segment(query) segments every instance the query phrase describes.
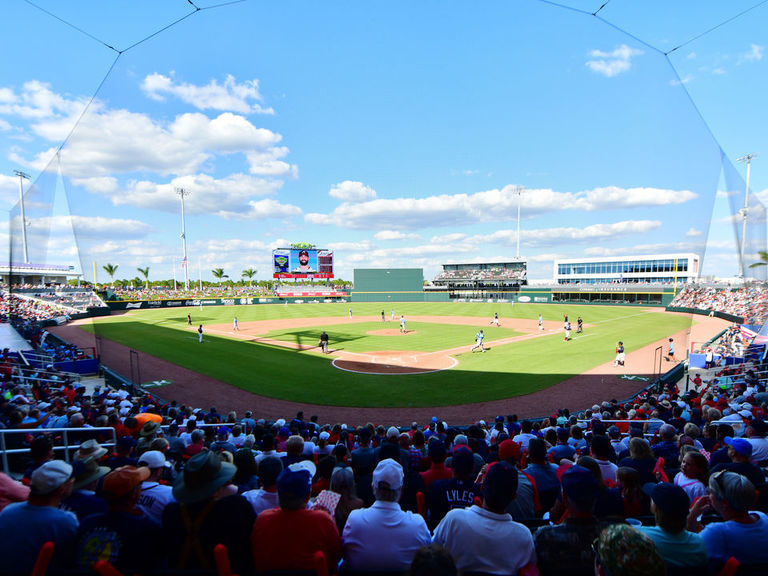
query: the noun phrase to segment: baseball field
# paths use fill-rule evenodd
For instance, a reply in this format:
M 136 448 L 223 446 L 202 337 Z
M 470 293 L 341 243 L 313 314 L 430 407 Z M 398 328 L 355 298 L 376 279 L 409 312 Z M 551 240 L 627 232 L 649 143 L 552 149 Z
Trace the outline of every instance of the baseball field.
M 399 303 L 385 308 L 376 303 L 304 304 L 206 307 L 132 311 L 86 322 L 78 327 L 98 336 L 103 349 L 109 343 L 139 351 L 166 364 L 170 373 L 175 365 L 214 381 L 252 393 L 255 397 L 285 400 L 300 405 L 388 408 L 436 407 L 475 404 L 532 395 L 588 374 L 608 386 L 620 381 L 642 389 L 643 378 L 669 369 L 671 365 L 661 358 L 659 347 L 665 347 L 669 337 L 675 337 L 678 361 L 684 359 L 689 340 L 701 341 L 715 334 L 727 324 L 719 320 L 664 312 L 658 308 L 540 304 L 440 303 Z M 627 355 L 626 367 L 613 367 L 616 343 L 623 340 Z M 166 376 L 175 382 L 167 391 L 183 402 L 184 382 L 170 374 Z M 470 351 L 479 330 L 484 330 L 486 352 Z M 317 347 L 322 330 L 328 332 L 330 347 L 327 356 Z M 573 327 L 570 341 L 564 341 L 563 317 L 567 314 Z M 576 333 L 577 316 L 583 317 L 584 333 Z M 400 331 L 400 315 L 406 319 L 406 333 Z M 203 324 L 203 342 L 199 344 L 197 329 Z M 500 326 L 492 324 L 494 312 L 499 314 Z M 539 330 L 538 315 L 543 315 L 543 330 Z M 588 405 L 598 398 L 581 398 Z M 191 314 L 192 324 L 188 326 L 187 313 Z M 237 316 L 238 330 L 232 323 Z

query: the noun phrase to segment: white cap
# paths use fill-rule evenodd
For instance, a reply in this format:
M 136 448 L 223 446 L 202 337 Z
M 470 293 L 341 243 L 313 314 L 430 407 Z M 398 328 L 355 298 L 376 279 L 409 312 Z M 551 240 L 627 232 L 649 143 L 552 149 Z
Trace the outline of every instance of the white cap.
M 316 468 L 315 464 L 311 461 L 307 460 L 303 460 L 290 465 L 288 467 L 291 471 L 296 472 L 303 470 L 309 471 L 310 475 L 310 484 L 316 473 Z
M 44 463 L 32 473 L 30 481 L 30 486 L 34 494 L 41 495 L 46 495 L 51 493 L 67 482 L 72 475 L 72 466 L 65 462 L 60 460 L 53 460 Z
M 395 490 L 400 488 L 403 483 L 403 469 L 401 465 L 390 457 L 379 462 L 373 473 L 373 486 L 375 487 L 382 482 L 386 482 L 391 490 Z
M 321 440 L 327 440 L 330 438 L 330 434 L 326 431 L 324 431 L 320 433 L 319 438 Z
M 146 464 L 151 469 L 153 469 L 170 466 L 166 460 L 165 456 L 161 451 L 155 450 L 150 450 L 142 454 L 139 459 L 139 465 Z

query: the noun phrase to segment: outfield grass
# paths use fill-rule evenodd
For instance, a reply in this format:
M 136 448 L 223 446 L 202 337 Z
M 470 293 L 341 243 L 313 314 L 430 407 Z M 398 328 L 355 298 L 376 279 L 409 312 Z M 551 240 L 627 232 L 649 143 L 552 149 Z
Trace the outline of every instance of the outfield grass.
M 96 319 L 89 328 L 102 338 L 115 341 L 261 395 L 314 404 L 381 407 L 451 405 L 508 398 L 540 390 L 613 359 L 616 341 L 623 340 L 628 353 L 690 326 L 691 318 L 630 307 L 518 304 L 456 303 L 396 303 L 395 314 L 408 316 L 469 316 L 490 318 L 498 311 L 503 327 L 486 329 L 489 354 L 456 354 L 460 364 L 452 370 L 419 375 L 370 375 L 345 372 L 332 367 L 328 357 L 313 351 L 297 351 L 263 343 L 207 334 L 203 345 L 197 344 L 197 333 L 187 327 L 186 314 L 191 313 L 194 325 L 231 324 L 235 313 L 241 325 L 248 321 L 293 318 L 346 317 L 351 306 L 354 316 L 381 316 L 382 303 L 322 304 L 231 306 L 133 311 L 129 314 Z M 399 327 L 398 323 L 374 321 L 327 326 L 332 346 L 360 352 L 382 350 L 442 350 L 471 344 L 478 327 L 408 321 L 407 328 L 417 332 L 407 337 L 366 335 L 368 331 Z M 541 312 L 545 319 L 561 322 L 563 313 L 567 313 L 574 327 L 573 340 L 564 344 L 562 332 L 497 346 L 492 341 L 515 335 L 514 318 L 536 319 Z M 272 331 L 268 337 L 316 344 L 323 327 Z M 576 316 L 581 315 L 588 326 L 583 335 L 575 335 Z M 385 307 L 385 314 L 389 319 L 391 306 Z

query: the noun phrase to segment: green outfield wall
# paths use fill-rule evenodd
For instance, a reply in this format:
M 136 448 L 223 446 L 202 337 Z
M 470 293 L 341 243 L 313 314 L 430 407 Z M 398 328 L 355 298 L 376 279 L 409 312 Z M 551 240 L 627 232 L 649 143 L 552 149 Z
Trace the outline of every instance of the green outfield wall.
M 423 290 L 424 275 L 422 268 L 385 268 L 381 269 L 354 269 L 354 288 L 351 293 L 352 302 L 445 302 L 449 301 L 447 292 L 428 293 Z

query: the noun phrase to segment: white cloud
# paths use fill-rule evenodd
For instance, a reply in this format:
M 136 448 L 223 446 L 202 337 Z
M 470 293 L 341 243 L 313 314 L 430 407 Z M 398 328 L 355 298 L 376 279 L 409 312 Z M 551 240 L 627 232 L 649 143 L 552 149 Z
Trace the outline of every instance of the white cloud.
M 528 248 L 566 243 L 570 244 L 606 240 L 633 234 L 640 234 L 661 228 L 662 222 L 655 220 L 631 220 L 605 224 L 595 224 L 583 227 L 559 227 L 531 230 L 521 230 L 521 244 Z M 498 242 L 512 245 L 517 242 L 516 230 L 500 230 L 487 235 L 475 237 L 483 242 Z
M 512 186 L 469 194 L 445 195 L 415 198 L 377 199 L 356 204 L 342 203 L 331 214 L 309 213 L 304 216 L 306 221 L 315 224 L 332 224 L 343 227 L 358 229 L 409 230 L 437 226 L 453 226 L 457 221 L 466 224 L 494 221 L 501 221 L 516 218 L 518 198 Z M 673 190 L 653 188 L 622 188 L 610 186 L 575 193 L 557 192 L 550 189 L 527 189 L 522 196 L 523 213 L 525 217 L 543 213 L 567 210 L 595 211 L 681 204 L 697 198 L 696 194 L 687 190 Z
M 703 233 L 702 231 L 691 227 L 686 233 L 687 238 L 688 237 L 697 237 L 702 235 Z
M 688 74 L 683 76 L 678 79 L 672 80 L 670 80 L 669 84 L 673 86 L 682 85 L 684 85 L 690 83 L 694 78 L 693 74 Z
M 420 238 L 418 234 L 410 233 L 404 233 L 399 231 L 389 230 L 383 230 L 377 233 L 373 236 L 378 240 L 384 241 L 393 240 L 407 240 Z
M 169 183 L 161 184 L 149 181 L 130 181 L 120 194 L 110 194 L 114 204 L 119 205 L 125 204 L 143 208 L 175 213 L 180 211 L 180 199 L 175 190 L 182 187 L 185 191 L 185 211 L 189 214 L 213 214 L 226 218 L 262 220 L 268 218 L 282 218 L 301 214 L 300 208 L 287 204 L 282 204 L 271 198 L 257 200 L 253 198 L 273 195 L 283 184 L 279 181 L 263 179 L 241 174 L 232 174 L 222 179 L 216 179 L 206 174 L 198 174 L 175 179 Z M 93 189 L 89 191 L 99 192 Z
M 73 121 L 87 105 L 88 99 L 83 98 L 70 100 L 52 91 L 49 84 L 37 81 L 30 81 L 23 84 L 22 89 L 18 94 L 11 88 L 0 88 L 0 114 L 15 116 L 27 119 L 60 118 L 70 118 L 70 128 Z
M 746 52 L 739 55 L 738 60 L 738 65 L 746 62 L 757 62 L 763 60 L 764 50 L 764 46 L 759 45 L 752 43 L 750 46 L 750 50 Z
M 152 231 L 152 227 L 145 223 L 138 220 L 100 217 L 68 216 L 59 215 L 55 216 L 31 219 L 28 224 L 28 233 L 38 235 L 50 230 L 51 237 L 59 237 L 71 235 L 73 230 L 75 235 L 78 239 L 130 238 L 142 238 Z
M 636 56 L 642 55 L 644 51 L 633 48 L 623 44 L 610 52 L 604 52 L 600 50 L 593 50 L 588 53 L 591 59 L 586 62 L 586 66 L 594 72 L 608 77 L 612 77 L 625 72 L 631 68 L 631 59 Z
M 339 183 L 330 188 L 329 195 L 344 202 L 360 202 L 372 200 L 376 198 L 377 194 L 375 190 L 365 185 L 361 182 L 347 180 Z
M 272 107 L 264 108 L 260 103 L 263 99 L 259 91 L 259 81 L 255 79 L 238 84 L 233 75 L 227 75 L 222 86 L 214 78 L 205 87 L 187 83 L 176 83 L 173 78 L 155 73 L 144 77 L 141 87 L 147 96 L 155 100 L 164 100 L 166 95 L 173 96 L 201 110 L 233 111 L 245 114 L 253 113 L 260 114 L 274 114 Z

